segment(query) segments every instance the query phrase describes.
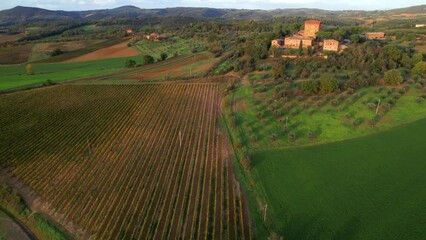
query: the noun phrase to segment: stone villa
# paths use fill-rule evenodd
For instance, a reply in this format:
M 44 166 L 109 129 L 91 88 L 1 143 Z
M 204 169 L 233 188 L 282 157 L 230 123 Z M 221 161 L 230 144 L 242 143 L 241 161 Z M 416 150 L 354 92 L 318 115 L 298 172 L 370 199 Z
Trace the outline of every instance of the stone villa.
M 339 41 L 332 39 L 325 39 L 323 45 L 323 50 L 326 51 L 338 51 L 339 47 Z
M 305 29 L 300 31 L 292 36 L 287 37 L 284 39 L 276 39 L 272 40 L 271 45 L 272 47 L 277 48 L 299 48 L 300 43 L 302 42 L 302 47 L 304 48 L 308 48 L 309 46 L 313 46 L 313 41 L 316 36 L 316 33 L 320 30 L 320 26 L 321 22 L 318 20 L 308 20 L 306 21 L 305 22 Z
M 385 37 L 385 33 L 383 32 L 367 32 L 369 33 L 365 33 L 365 37 L 368 39 L 384 39 Z

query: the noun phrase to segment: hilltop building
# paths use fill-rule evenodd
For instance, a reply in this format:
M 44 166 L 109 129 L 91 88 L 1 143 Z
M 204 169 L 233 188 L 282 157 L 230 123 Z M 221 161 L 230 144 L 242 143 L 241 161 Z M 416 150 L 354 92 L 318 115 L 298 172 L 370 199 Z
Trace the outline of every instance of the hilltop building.
M 313 46 L 313 40 L 316 36 L 317 32 L 320 30 L 320 26 L 321 22 L 318 20 L 309 20 L 305 21 L 305 29 L 300 31 L 292 36 L 287 37 L 284 39 L 275 39 L 271 41 L 271 46 L 275 48 L 299 48 L 300 43 L 302 42 L 302 47 L 304 48 L 308 48 L 309 46 Z
M 318 31 L 319 33 L 321 22 L 318 20 L 308 20 L 306 21 L 305 22 L 304 36 L 306 37 L 310 37 L 315 38 L 317 33 Z
M 323 45 L 323 50 L 326 51 L 338 51 L 339 47 L 339 41 L 332 39 L 325 39 Z
M 384 39 L 385 37 L 385 33 L 383 32 L 368 32 L 370 33 L 366 33 L 365 36 L 368 39 Z
M 166 34 L 150 33 L 152 34 L 146 35 L 146 37 L 149 41 L 150 40 L 156 41 L 165 40 L 169 38 L 170 37 Z
M 295 49 L 299 48 L 300 44 L 302 44 L 302 48 L 306 48 L 314 46 L 314 40 L 321 27 L 321 21 L 317 20 L 305 20 L 305 26 L 304 30 L 302 30 L 291 36 L 285 37 L 285 39 L 278 38 L 271 41 L 271 47 L 276 48 L 288 48 Z M 332 39 L 325 39 L 322 45 L 324 51 L 338 51 L 340 46 L 340 42 L 336 40 Z M 375 37 L 379 37 L 382 35 L 378 35 Z M 318 45 L 321 46 L 321 43 Z
M 302 48 L 308 48 L 308 47 L 313 45 L 313 39 L 308 37 L 298 36 L 293 36 L 289 37 L 286 37 L 284 42 L 285 42 L 284 48 L 299 48 L 300 43 L 302 42 Z
M 416 24 L 415 27 L 418 28 L 422 27 L 426 27 L 426 24 Z

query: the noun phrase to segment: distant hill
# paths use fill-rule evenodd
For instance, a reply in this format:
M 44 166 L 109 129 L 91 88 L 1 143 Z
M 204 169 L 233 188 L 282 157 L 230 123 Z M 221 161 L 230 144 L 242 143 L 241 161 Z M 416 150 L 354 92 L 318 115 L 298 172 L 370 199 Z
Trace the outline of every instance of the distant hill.
M 426 5 L 418 5 L 420 6 L 415 6 L 404 8 L 395 9 L 386 11 L 387 13 L 394 14 L 426 14 Z
M 30 7 L 17 6 L 11 9 L 0 11 L 0 25 L 39 21 L 58 21 L 81 20 L 96 20 L 108 18 L 132 18 L 161 17 L 180 16 L 200 18 L 213 18 L 236 19 L 270 19 L 275 17 L 290 16 L 313 17 L 330 17 L 342 15 L 347 15 L 351 13 L 362 13 L 367 14 L 371 12 L 367 11 L 333 11 L 317 9 L 309 9 L 305 8 L 295 9 L 259 10 L 235 9 L 196 8 L 181 7 L 157 9 L 143 9 L 133 6 L 124 6 L 112 9 L 81 11 L 56 11 Z M 380 12 L 386 14 L 400 14 L 405 13 L 409 14 L 422 13 L 426 13 L 426 5 L 422 5 Z M 373 13 L 378 11 L 370 11 Z
M 54 11 L 38 8 L 26 7 L 18 6 L 11 9 L 0 11 L 0 22 L 1 24 L 21 22 L 36 21 L 52 21 L 73 20 L 79 18 L 79 13 L 77 12 L 58 11 Z

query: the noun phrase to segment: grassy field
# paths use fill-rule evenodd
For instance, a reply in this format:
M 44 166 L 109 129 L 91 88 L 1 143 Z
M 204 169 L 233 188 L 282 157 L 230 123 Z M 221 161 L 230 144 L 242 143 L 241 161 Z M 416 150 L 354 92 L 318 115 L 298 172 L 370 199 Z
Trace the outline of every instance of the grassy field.
M 135 46 L 143 55 L 147 54 L 152 56 L 157 59 L 160 58 L 161 53 L 166 53 L 169 58 L 175 55 L 182 55 L 191 53 L 191 50 L 196 49 L 199 51 L 202 51 L 206 49 L 204 42 L 199 41 L 191 39 L 188 40 L 177 38 L 157 42 L 153 41 L 142 40 L 136 43 Z
M 124 69 L 124 63 L 127 58 L 118 58 L 112 59 L 99 60 L 76 63 L 62 63 L 40 64 L 33 64 L 33 68 L 35 73 L 34 75 L 26 75 L 25 65 L 0 66 L 0 90 L 4 90 L 46 83 L 49 80 L 57 82 L 89 76 L 101 75 L 104 74 L 118 71 Z M 139 59 L 136 57 L 132 57 L 132 59 Z
M 253 166 L 252 171 L 257 183 L 257 187 L 267 200 L 268 208 L 267 224 L 285 239 L 390 239 L 425 239 L 426 189 L 424 188 L 426 167 L 424 141 L 426 133 L 426 119 L 375 135 L 330 144 L 284 150 L 265 150 L 256 152 L 253 156 Z

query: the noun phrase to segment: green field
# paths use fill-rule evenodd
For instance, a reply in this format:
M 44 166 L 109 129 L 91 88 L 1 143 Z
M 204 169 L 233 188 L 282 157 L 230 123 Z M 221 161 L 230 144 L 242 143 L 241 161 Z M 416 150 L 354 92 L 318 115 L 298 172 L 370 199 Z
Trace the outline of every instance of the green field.
M 25 65 L 20 65 L 0 66 L 0 90 L 4 90 L 46 83 L 49 80 L 57 82 L 79 78 L 89 76 L 95 76 L 115 72 L 124 69 L 124 63 L 127 58 L 116 58 L 114 59 L 108 59 L 74 63 L 63 63 L 41 64 L 33 64 L 33 67 L 35 74 L 31 75 L 26 74 Z M 138 58 L 132 57 L 132 59 L 141 60 Z
M 379 134 L 325 145 L 281 150 L 265 150 L 257 152 L 253 155 L 253 166 L 252 171 L 257 183 L 256 187 L 266 196 L 268 207 L 267 224 L 285 239 L 397 239 L 426 239 L 425 221 L 426 209 L 426 189 L 423 185 L 426 181 L 426 153 L 424 137 L 426 133 L 426 119 Z

